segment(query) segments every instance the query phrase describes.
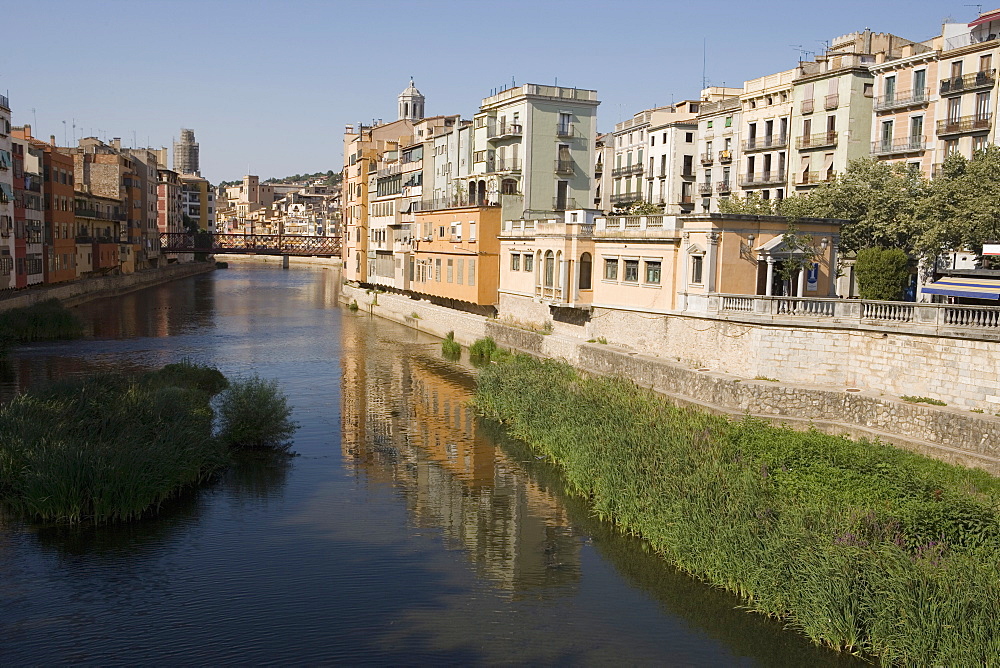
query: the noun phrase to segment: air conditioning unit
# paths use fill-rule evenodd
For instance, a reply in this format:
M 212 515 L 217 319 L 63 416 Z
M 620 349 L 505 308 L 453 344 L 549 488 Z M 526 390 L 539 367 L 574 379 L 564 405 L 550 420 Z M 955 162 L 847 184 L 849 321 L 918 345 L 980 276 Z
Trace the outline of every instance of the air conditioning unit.
M 428 242 L 432 241 L 432 236 L 428 235 L 423 238 L 423 241 Z

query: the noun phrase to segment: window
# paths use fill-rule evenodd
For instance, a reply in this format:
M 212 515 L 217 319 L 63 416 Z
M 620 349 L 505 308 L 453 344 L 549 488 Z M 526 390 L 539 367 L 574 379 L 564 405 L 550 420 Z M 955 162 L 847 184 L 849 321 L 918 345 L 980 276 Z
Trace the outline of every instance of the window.
M 512 271 L 516 271 L 520 270 L 520 253 L 511 253 L 511 263 L 510 268 Z
M 923 100 L 926 94 L 926 70 L 916 70 L 913 74 L 913 95 L 916 100 Z
M 702 284 L 703 256 L 699 255 L 695 255 L 691 257 L 691 284 Z
M 592 289 L 592 256 L 588 253 L 582 253 L 579 264 L 579 280 L 578 284 L 580 290 L 588 290 Z
M 618 276 L 618 259 L 605 259 L 604 276 L 605 280 L 617 280 Z
M 660 284 L 661 280 L 661 269 L 662 263 L 659 261 L 646 261 L 645 266 L 645 282 L 651 284 Z
M 624 273 L 623 280 L 626 282 L 638 282 L 639 278 L 639 260 L 624 260 Z
M 441 282 L 441 259 L 439 258 L 434 260 L 435 266 L 435 276 L 434 280 L 437 282 Z
M 469 263 L 468 286 L 475 286 L 476 282 L 476 259 L 470 259 Z
M 524 254 L 524 261 L 523 265 L 524 267 L 524 271 L 530 272 L 533 271 L 533 261 L 534 257 L 533 254 Z
M 456 277 L 458 285 L 462 285 L 464 281 L 465 261 L 464 259 L 458 259 L 457 264 L 457 270 Z
M 476 241 L 476 226 L 477 228 L 476 222 L 470 220 L 469 225 L 469 241 Z
M 724 120 L 724 126 L 728 128 L 732 126 L 732 116 L 726 116 Z
M 543 283 L 545 287 L 554 287 L 555 263 L 555 259 L 554 254 L 551 250 L 546 252 L 544 258 L 544 281 Z
M 713 128 L 714 122 L 713 120 L 708 120 L 706 124 L 706 127 L 710 129 Z
M 686 136 L 686 140 L 685 138 L 686 143 L 692 143 L 694 139 L 694 133 L 690 132 L 687 132 L 685 136 Z
M 454 274 L 454 259 L 447 259 L 447 270 L 446 279 L 448 283 L 452 283 Z

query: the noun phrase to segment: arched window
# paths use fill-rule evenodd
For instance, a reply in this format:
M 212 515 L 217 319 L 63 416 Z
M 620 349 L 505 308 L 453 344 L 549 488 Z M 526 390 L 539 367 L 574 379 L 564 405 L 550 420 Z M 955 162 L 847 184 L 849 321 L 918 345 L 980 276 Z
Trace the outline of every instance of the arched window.
M 552 251 L 550 250 L 545 252 L 544 259 L 544 287 L 554 287 L 555 273 L 555 257 Z
M 469 184 L 468 200 L 468 204 L 475 204 L 477 200 L 477 186 L 476 181 L 470 181 Z
M 479 183 L 477 193 L 478 197 L 476 203 L 481 206 L 485 203 L 486 193 L 486 182 L 482 179 Z
M 579 280 L 578 284 L 580 290 L 588 290 L 592 289 L 592 256 L 588 253 L 583 253 L 580 258 L 579 265 Z

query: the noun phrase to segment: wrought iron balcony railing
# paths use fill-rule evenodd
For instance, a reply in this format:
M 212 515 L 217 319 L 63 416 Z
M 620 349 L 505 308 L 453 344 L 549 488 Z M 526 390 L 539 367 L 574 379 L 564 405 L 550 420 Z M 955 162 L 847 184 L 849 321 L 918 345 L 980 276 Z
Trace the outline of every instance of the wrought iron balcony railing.
M 871 151 L 873 155 L 886 155 L 922 151 L 927 148 L 927 138 L 924 136 L 912 136 L 907 138 L 894 140 L 877 140 L 873 142 Z
M 835 130 L 816 134 L 799 136 L 796 140 L 796 148 L 801 149 L 811 149 L 834 146 L 837 144 L 838 135 Z
M 874 111 L 884 111 L 926 104 L 929 100 L 930 96 L 930 89 L 926 88 L 912 91 L 900 91 L 893 94 L 875 98 L 874 103 Z
M 994 86 L 996 79 L 996 69 L 990 69 L 940 80 L 940 89 L 939 91 L 941 95 L 953 95 L 972 90 Z
M 743 148 L 744 152 L 761 151 L 782 148 L 786 147 L 788 143 L 788 135 L 768 135 L 770 136 L 759 137 L 748 139 L 743 142 Z
M 990 129 L 992 113 L 985 113 L 976 115 L 947 119 L 938 121 L 937 126 L 937 135 L 943 135 L 956 134 L 986 130 Z

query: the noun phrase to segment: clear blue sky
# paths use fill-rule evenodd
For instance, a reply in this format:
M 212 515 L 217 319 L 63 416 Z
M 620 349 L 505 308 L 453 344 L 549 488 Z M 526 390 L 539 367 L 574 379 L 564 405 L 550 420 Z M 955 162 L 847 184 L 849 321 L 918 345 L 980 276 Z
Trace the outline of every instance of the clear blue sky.
M 125 145 L 169 146 L 182 126 L 193 128 L 200 144 L 202 174 L 214 182 L 240 178 L 249 169 L 263 178 L 340 168 L 344 124 L 396 117 L 396 97 L 412 75 L 427 100 L 427 115 L 459 113 L 468 118 L 492 89 L 511 83 L 554 83 L 599 91 L 599 128 L 605 131 L 637 110 L 697 96 L 701 88 L 703 43 L 707 43 L 707 77 L 710 85 L 740 85 L 743 80 L 795 67 L 800 50 L 821 51 L 825 40 L 866 27 L 920 41 L 937 34 L 945 17 L 967 22 L 977 16 L 977 8 L 960 2 L 900 1 L 789 2 L 667 1 L 464 1 L 174 0 L 28 0 L 4 2 L 4 36 L 0 59 L 0 92 L 9 92 L 15 124 L 33 123 L 36 136 L 72 139 L 74 118 L 77 136 L 121 137 Z

